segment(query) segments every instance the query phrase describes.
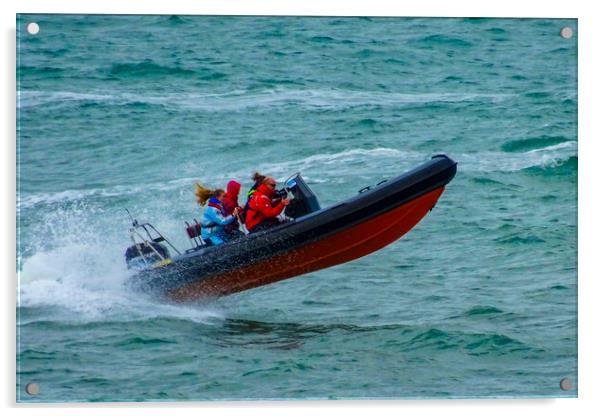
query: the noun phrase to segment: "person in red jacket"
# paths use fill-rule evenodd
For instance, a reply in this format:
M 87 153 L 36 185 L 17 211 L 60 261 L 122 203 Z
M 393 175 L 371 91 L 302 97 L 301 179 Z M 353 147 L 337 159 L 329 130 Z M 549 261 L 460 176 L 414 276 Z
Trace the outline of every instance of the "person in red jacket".
M 269 228 L 280 223 L 278 216 L 289 202 L 287 198 L 272 200 L 276 186 L 276 181 L 271 177 L 265 177 L 252 194 L 248 202 L 248 210 L 245 217 L 245 226 L 249 232 L 255 232 Z
M 236 208 L 243 209 L 239 206 L 238 199 L 241 186 L 241 184 L 233 180 L 227 183 L 226 191 L 223 198 L 222 204 L 226 215 L 231 215 Z M 243 236 L 245 234 L 240 231 L 238 218 L 231 223 L 224 226 L 224 231 L 229 239 L 236 238 Z

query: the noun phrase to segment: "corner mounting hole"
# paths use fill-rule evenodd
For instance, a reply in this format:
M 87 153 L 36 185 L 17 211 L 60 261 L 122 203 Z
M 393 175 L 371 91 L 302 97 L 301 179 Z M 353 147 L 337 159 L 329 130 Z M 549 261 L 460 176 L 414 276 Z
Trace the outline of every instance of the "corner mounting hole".
M 564 378 L 560 380 L 560 388 L 565 391 L 569 390 L 573 387 L 569 378 Z
M 568 39 L 572 37 L 573 33 L 572 29 L 569 27 L 563 27 L 560 32 L 561 37 L 565 39 Z
M 35 35 L 39 33 L 40 28 L 38 24 L 34 22 L 32 22 L 28 24 L 26 28 L 27 32 L 31 35 Z
M 26 393 L 33 396 L 33 395 L 37 395 L 39 392 L 39 385 L 36 383 L 30 383 L 26 385 L 25 388 Z

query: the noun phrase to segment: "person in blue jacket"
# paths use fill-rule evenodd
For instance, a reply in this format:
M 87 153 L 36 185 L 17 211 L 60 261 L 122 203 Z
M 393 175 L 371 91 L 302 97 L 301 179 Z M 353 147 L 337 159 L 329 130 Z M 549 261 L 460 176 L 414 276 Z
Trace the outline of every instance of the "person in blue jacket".
M 240 208 L 236 207 L 231 215 L 227 215 L 223 206 L 224 190 L 220 189 L 211 190 L 204 187 L 197 183 L 195 194 L 198 202 L 201 207 L 207 205 L 200 220 L 201 226 L 201 236 L 204 242 L 209 245 L 220 245 L 227 241 L 227 234 L 224 230 L 224 226 L 234 222 L 239 212 Z

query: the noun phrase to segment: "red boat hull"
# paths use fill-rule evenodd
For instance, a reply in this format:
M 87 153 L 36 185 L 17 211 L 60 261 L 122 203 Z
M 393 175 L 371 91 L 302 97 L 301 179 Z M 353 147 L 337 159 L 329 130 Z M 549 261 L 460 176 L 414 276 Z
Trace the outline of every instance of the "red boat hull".
M 286 252 L 241 268 L 189 283 L 171 290 L 166 295 L 171 299 L 177 301 L 188 301 L 201 298 L 221 296 L 265 285 L 353 260 L 374 252 L 395 241 L 414 227 L 435 205 L 444 189 L 442 186 L 420 196 L 392 210 L 317 241 L 300 246 Z

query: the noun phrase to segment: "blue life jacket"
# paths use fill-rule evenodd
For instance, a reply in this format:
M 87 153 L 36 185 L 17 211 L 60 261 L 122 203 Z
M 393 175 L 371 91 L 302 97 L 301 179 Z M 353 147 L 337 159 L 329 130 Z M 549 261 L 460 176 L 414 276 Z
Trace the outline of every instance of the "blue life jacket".
M 220 201 L 216 197 L 211 197 L 208 202 L 207 206 L 204 211 L 200 221 L 202 229 L 201 236 L 203 240 L 207 240 L 213 237 L 221 237 L 224 233 L 223 229 L 225 225 L 229 224 L 235 220 L 234 215 L 226 216 L 225 213 L 224 208 Z

